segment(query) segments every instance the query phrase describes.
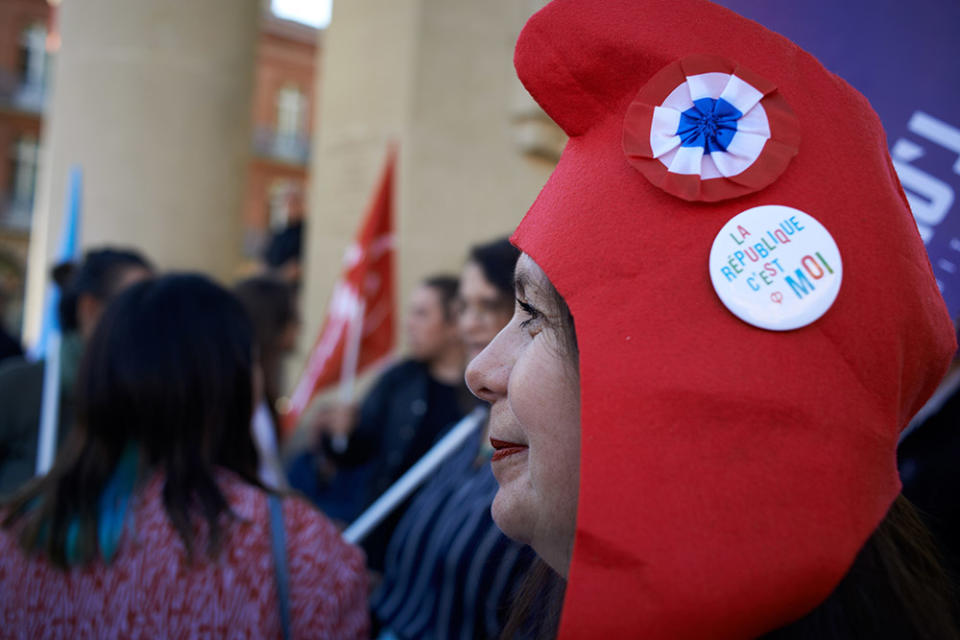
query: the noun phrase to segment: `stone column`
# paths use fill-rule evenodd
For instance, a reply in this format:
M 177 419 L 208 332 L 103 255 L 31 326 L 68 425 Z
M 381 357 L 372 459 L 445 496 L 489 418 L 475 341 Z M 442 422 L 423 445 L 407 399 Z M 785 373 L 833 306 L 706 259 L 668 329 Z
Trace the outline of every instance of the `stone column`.
M 105 244 L 138 247 L 162 269 L 200 270 L 222 279 L 229 278 L 240 261 L 243 183 L 250 144 L 250 114 L 260 2 L 256 0 L 64 0 L 60 7 L 61 47 L 55 63 L 30 247 L 27 310 L 28 337 L 37 336 L 49 268 L 58 244 L 69 167 L 80 165 L 84 175 L 82 243 L 85 248 Z

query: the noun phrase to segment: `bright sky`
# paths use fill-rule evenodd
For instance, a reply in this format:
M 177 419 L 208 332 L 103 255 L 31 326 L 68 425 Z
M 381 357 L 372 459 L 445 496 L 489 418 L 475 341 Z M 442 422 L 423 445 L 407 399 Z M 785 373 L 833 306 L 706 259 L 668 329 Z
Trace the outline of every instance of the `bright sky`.
M 318 28 L 326 28 L 330 21 L 333 0 L 272 0 L 272 10 L 274 14 L 281 18 L 297 21 Z

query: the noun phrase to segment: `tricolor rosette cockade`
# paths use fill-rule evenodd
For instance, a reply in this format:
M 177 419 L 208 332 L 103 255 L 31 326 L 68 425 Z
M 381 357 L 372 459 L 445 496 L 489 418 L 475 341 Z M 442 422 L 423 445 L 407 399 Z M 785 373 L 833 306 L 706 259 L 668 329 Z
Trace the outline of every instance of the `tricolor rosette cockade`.
M 799 125 L 793 111 L 775 86 L 756 74 L 724 58 L 698 55 L 675 61 L 656 74 L 641 89 L 627 111 L 623 129 L 623 146 L 629 162 L 655 185 L 675 196 L 692 201 L 716 201 L 741 196 L 763 189 L 779 177 L 797 152 L 800 140 Z

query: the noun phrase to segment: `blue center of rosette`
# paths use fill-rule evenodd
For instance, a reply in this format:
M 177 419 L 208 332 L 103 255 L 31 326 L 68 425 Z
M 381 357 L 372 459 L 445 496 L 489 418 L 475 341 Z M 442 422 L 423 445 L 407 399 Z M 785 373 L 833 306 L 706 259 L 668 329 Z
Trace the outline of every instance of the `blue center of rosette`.
M 680 120 L 676 134 L 681 137 L 683 147 L 703 147 L 706 154 L 716 151 L 726 151 L 737 130 L 737 122 L 741 119 L 743 114 L 725 99 L 702 98 L 693 102 L 694 106 L 681 113 Z

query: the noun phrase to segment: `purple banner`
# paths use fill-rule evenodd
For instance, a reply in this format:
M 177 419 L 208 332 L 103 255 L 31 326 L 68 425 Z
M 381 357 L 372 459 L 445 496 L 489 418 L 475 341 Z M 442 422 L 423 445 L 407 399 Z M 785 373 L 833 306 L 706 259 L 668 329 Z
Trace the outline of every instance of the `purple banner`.
M 717 0 L 721 4 L 780 33 L 815 55 L 823 64 L 866 95 L 884 123 L 894 163 L 930 257 L 933 270 L 953 318 L 960 316 L 960 204 L 955 196 L 960 190 L 960 3 L 955 0 L 843 0 Z

